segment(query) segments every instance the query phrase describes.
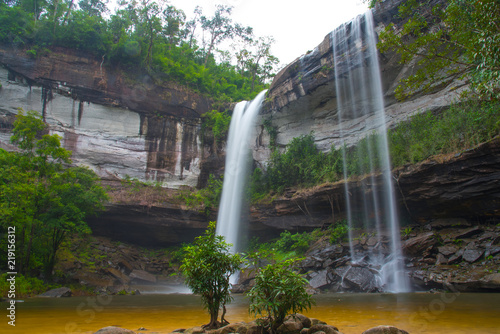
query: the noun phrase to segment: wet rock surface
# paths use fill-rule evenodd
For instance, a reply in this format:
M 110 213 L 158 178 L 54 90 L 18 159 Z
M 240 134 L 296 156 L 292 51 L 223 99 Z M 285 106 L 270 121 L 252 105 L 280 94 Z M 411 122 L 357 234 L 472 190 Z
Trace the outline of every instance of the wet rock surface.
M 320 320 L 308 317 L 298 313 L 286 317 L 284 323 L 274 332 L 278 334 L 334 334 L 342 334 L 341 330 L 334 325 L 330 325 Z M 218 329 L 207 330 L 202 327 L 195 327 L 187 329 L 182 329 L 176 330 L 171 333 L 196 334 L 226 334 L 230 333 L 249 334 L 264 334 L 269 333 L 266 327 L 262 326 L 267 321 L 263 318 L 248 323 L 242 322 L 227 325 Z M 399 329 L 393 326 L 384 325 L 369 329 L 362 334 L 409 334 L 405 330 Z
M 70 288 L 64 287 L 60 287 L 62 288 L 58 288 L 47 291 L 46 292 L 39 295 L 37 297 L 53 298 L 70 297 L 72 294 L 72 292 Z
M 500 227 L 497 221 L 487 225 L 481 225 L 470 228 L 457 227 L 433 228 L 431 232 L 434 236 L 433 241 L 424 252 L 415 255 L 407 254 L 407 269 L 415 287 L 421 290 L 428 290 L 432 288 L 455 291 L 471 292 L 486 291 L 495 292 L 500 291 L 500 285 L 498 285 L 498 271 L 500 267 L 500 257 L 497 251 L 499 243 L 497 239 L 500 234 Z M 420 237 L 415 230 L 416 236 L 407 236 L 408 240 Z
M 434 157 L 428 160 L 414 165 L 406 166 L 393 170 L 394 191 L 401 216 L 436 229 L 448 227 L 469 227 L 456 232 L 464 235 L 453 235 L 449 238 L 460 238 L 479 233 L 479 227 L 472 227 L 470 222 L 475 220 L 484 221 L 492 219 L 500 219 L 500 136 L 460 154 Z M 286 189 L 284 194 L 269 202 L 255 204 L 250 209 L 250 223 L 258 222 L 277 229 L 288 229 L 297 228 L 305 230 L 327 225 L 334 221 L 346 218 L 345 208 L 344 181 L 334 183 L 324 184 L 308 190 Z M 348 180 L 351 206 L 355 215 L 365 207 L 362 194 L 366 191 L 371 192 L 375 189 L 380 190 L 381 178 L 379 174 L 374 176 Z M 415 251 L 419 251 L 420 241 L 427 242 L 422 234 L 422 240 L 415 240 Z M 373 214 L 377 214 L 377 208 L 369 208 Z
M 435 289 L 449 291 L 478 292 L 486 291 L 493 292 L 500 292 L 500 245 L 500 225 L 498 221 L 471 227 L 469 221 L 464 225 L 464 218 L 456 218 L 457 224 L 436 224 L 432 221 L 425 225 L 414 225 L 401 229 L 405 270 L 413 291 L 427 291 Z M 300 271 L 309 280 L 309 293 L 346 292 L 383 292 L 387 287 L 382 284 L 384 274 L 381 265 L 390 255 L 389 239 L 383 237 L 374 246 L 365 233 L 354 232 L 353 247 L 357 260 L 351 260 L 349 243 L 331 245 L 327 236 L 320 239 L 309 250 L 299 265 Z M 252 285 L 253 275 L 240 277 L 239 291 L 246 291 Z
M 93 334 L 136 334 L 136 332 L 126 329 L 119 327 L 113 326 L 110 326 L 100 329 L 96 332 Z
M 178 266 L 172 264 L 171 258 L 163 253 L 150 250 L 130 244 L 119 242 L 103 237 L 92 237 L 90 241 L 82 241 L 72 245 L 70 256 L 65 248 L 59 253 L 67 255 L 61 255 L 55 267 L 55 272 L 64 274 L 64 282 L 81 284 L 94 293 L 111 295 L 120 294 L 136 295 L 141 294 L 141 290 L 170 290 L 175 291 L 176 287 L 184 288 L 182 279 L 177 275 L 171 275 L 178 273 Z M 61 294 L 66 293 L 58 289 L 49 291 L 48 297 L 57 297 L 54 293 Z M 71 296 L 71 290 L 65 288 L 59 288 L 68 290 Z M 57 282 L 60 278 L 55 278 Z

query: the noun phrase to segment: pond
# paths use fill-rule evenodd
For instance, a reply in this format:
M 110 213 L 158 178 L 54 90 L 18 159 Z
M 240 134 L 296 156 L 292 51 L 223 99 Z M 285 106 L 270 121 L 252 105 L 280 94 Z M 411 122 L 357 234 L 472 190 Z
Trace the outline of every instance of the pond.
M 337 327 L 344 334 L 361 334 L 364 330 L 380 325 L 392 325 L 412 333 L 500 333 L 500 294 L 454 293 L 439 294 L 423 293 L 393 294 L 349 294 L 328 294 L 315 296 L 316 304 L 310 311 L 303 313 L 310 317 L 317 318 Z M 207 323 L 209 318 L 205 310 L 201 307 L 199 298 L 190 294 L 145 294 L 133 296 L 107 296 L 77 297 L 53 299 L 31 298 L 16 304 L 16 328 L 8 327 L 6 318 L 0 328 L 0 333 L 35 333 L 39 334 L 92 333 L 103 327 L 114 325 L 136 331 L 140 328 L 147 329 L 146 333 L 168 333 L 179 328 L 188 328 Z M 226 317 L 229 322 L 249 321 L 254 319 L 248 313 L 248 301 L 244 296 L 236 295 L 233 303 L 229 305 Z M 2 302 L 2 308 L 7 307 L 7 302 Z

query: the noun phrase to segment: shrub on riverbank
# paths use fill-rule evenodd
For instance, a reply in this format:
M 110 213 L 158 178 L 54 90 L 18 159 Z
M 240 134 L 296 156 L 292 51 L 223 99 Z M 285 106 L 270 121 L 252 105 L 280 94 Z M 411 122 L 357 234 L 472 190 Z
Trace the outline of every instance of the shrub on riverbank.
M 34 277 L 29 277 L 19 274 L 14 276 L 15 288 L 14 293 L 14 297 L 11 299 L 16 299 L 30 297 L 35 296 L 55 287 L 54 285 L 50 285 L 39 279 Z M 12 278 L 11 274 L 3 273 L 5 274 L 0 275 L 0 293 L 2 297 L 6 298 L 10 298 L 9 293 L 11 285 L 11 281 L 6 280 Z
M 255 284 L 248 293 L 250 301 L 249 311 L 256 316 L 265 316 L 268 323 L 267 327 L 271 333 L 275 333 L 282 324 L 288 314 L 295 314 L 311 308 L 314 303 L 311 295 L 307 293 L 306 287 L 309 283 L 304 277 L 293 270 L 293 266 L 294 260 L 287 260 L 287 261 L 270 264 L 265 267 L 260 269 L 255 278 Z

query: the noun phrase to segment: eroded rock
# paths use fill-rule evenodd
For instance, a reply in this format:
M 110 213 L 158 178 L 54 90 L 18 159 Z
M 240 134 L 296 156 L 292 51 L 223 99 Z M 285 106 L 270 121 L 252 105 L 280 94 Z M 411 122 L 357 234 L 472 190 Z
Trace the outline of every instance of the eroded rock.
M 58 288 L 47 291 L 46 292 L 39 295 L 38 296 L 38 297 L 57 298 L 66 297 L 70 297 L 72 294 L 72 292 L 70 288 L 64 287 L 60 287 L 62 288 Z
M 138 270 L 136 269 L 132 271 L 129 276 L 131 280 L 135 280 L 140 282 L 143 281 L 143 282 L 156 283 L 157 280 L 155 275 L 154 275 L 142 270 Z
M 118 327 L 114 326 L 109 326 L 98 330 L 98 331 L 93 334 L 137 334 L 134 331 Z
M 362 333 L 365 334 L 409 334 L 407 331 L 399 329 L 393 326 L 385 326 L 381 325 L 367 330 Z

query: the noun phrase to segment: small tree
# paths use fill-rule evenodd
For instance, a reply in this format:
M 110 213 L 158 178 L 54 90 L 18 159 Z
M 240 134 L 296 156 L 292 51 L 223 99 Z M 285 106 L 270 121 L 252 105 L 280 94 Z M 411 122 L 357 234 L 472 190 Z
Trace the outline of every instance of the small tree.
M 256 316 L 267 316 L 269 323 L 269 329 L 271 333 L 276 332 L 277 328 L 281 325 L 288 314 L 294 314 L 310 308 L 314 303 L 312 297 L 306 290 L 307 280 L 301 275 L 292 270 L 292 266 L 295 260 L 291 259 L 283 262 L 268 265 L 259 271 L 255 279 L 255 285 L 248 293 L 250 300 L 250 304 L 249 311 Z
M 181 270 L 186 279 L 186 283 L 193 293 L 201 295 L 202 302 L 204 306 L 208 311 L 210 315 L 210 323 L 204 326 L 210 329 L 219 327 L 228 322 L 224 319 L 225 311 L 225 305 L 232 300 L 229 289 L 231 285 L 229 281 L 230 276 L 238 270 L 242 262 L 240 254 L 230 254 L 229 249 L 231 245 L 225 242 L 224 237 L 215 234 L 216 222 L 210 222 L 205 234 L 196 238 L 193 244 L 184 247 L 185 256 L 182 262 Z M 220 323 L 218 320 L 219 310 L 223 310 Z
M 58 249 L 68 235 L 91 233 L 85 219 L 103 209 L 102 203 L 108 198 L 105 191 L 99 184 L 98 176 L 88 168 L 80 167 L 69 167 L 71 152 L 61 147 L 59 136 L 55 134 L 49 135 L 47 125 L 43 123 L 39 114 L 34 111 L 28 111 L 26 116 L 21 108 L 15 120 L 11 142 L 18 145 L 20 152 L 8 152 L 0 149 L 0 212 L 0 229 L 12 226 L 16 228 L 17 241 L 16 254 L 18 272 L 25 274 L 36 273 L 39 267 L 35 263 L 41 262 L 47 278 L 51 275 L 55 264 Z
M 421 90 L 425 92 L 431 91 L 444 80 L 452 76 L 456 76 L 470 81 L 472 92 L 482 99 L 500 100 L 500 27 L 498 20 L 500 13 L 500 2 L 496 0 L 484 0 L 480 1 L 462 0 L 435 1 L 429 0 L 406 0 L 398 8 L 399 12 L 398 16 L 405 21 L 400 28 L 391 23 L 380 34 L 380 41 L 378 45 L 380 51 L 395 50 L 401 57 L 401 63 L 411 65 L 411 75 L 401 81 L 401 85 L 397 88 L 396 93 L 399 98 L 407 98 Z M 371 5 L 380 0 L 372 0 Z

